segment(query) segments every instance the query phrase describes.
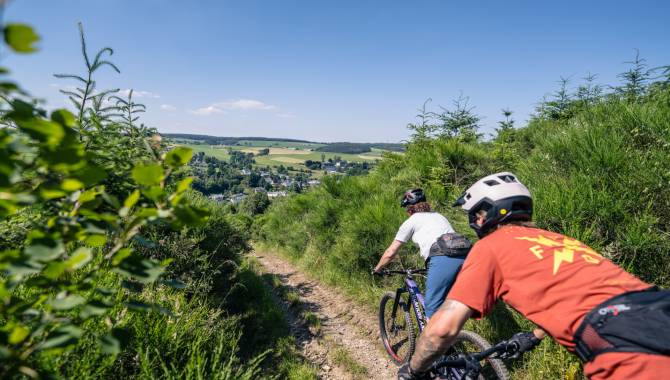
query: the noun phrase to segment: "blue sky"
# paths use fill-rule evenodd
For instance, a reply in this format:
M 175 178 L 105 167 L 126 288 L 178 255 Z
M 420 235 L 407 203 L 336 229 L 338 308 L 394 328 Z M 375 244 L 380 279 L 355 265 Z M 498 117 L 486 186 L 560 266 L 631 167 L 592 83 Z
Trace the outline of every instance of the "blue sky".
M 559 76 L 572 77 L 575 85 L 589 72 L 596 73 L 601 84 L 615 84 L 637 47 L 650 66 L 670 65 L 670 23 L 666 22 L 670 9 L 669 1 L 486 1 L 246 0 L 242 1 L 110 0 L 14 0 L 5 12 L 5 20 L 31 23 L 42 36 L 39 54 L 23 56 L 10 55 L 2 57 L 13 75 L 32 94 L 45 99 L 51 108 L 67 105 L 57 89 L 74 84 L 52 77 L 53 72 L 83 73 L 76 23 L 83 21 L 90 51 L 109 45 L 116 50 L 112 60 L 121 68 L 121 75 L 105 69 L 98 77 L 98 88 L 134 89 L 148 109 L 143 122 L 164 132 L 178 132 L 230 136 L 262 136 L 302 138 L 317 141 L 369 141 L 392 142 L 408 139 L 407 123 L 414 121 L 417 110 L 428 97 L 434 106 L 449 105 L 462 92 L 483 118 L 483 132 L 492 132 L 504 107 L 512 110 L 519 125 L 523 125 L 539 100 L 556 89 Z

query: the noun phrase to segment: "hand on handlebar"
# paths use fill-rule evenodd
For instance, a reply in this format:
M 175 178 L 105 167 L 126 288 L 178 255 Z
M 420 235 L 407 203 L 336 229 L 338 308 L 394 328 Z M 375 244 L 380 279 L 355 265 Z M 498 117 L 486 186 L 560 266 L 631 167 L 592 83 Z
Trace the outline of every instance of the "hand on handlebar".
M 375 276 L 383 277 L 384 275 L 384 271 L 385 270 L 381 269 L 378 271 L 374 269 L 371 272 L 372 275 Z
M 521 332 L 512 336 L 507 342 L 507 351 L 502 355 L 506 359 L 515 359 L 519 358 L 522 354 L 533 349 L 539 344 L 541 340 L 536 337 L 533 332 Z

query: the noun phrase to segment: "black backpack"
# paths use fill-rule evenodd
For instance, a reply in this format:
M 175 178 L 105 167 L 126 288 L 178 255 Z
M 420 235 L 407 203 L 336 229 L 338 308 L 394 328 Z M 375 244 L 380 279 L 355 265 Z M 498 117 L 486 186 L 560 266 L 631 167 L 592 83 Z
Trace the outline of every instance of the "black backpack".
M 472 247 L 471 241 L 466 237 L 460 234 L 453 232 L 455 233 L 446 233 L 439 237 L 435 243 L 431 247 L 429 253 L 429 257 L 437 256 L 466 257 Z

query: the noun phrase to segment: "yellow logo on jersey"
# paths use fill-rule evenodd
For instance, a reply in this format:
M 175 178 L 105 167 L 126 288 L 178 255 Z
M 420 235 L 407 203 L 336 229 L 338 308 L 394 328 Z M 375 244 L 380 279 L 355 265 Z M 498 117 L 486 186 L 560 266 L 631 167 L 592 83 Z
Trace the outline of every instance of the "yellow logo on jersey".
M 540 260 L 544 259 L 547 249 L 550 248 L 553 253 L 553 274 L 555 275 L 563 262 L 571 263 L 574 262 L 576 252 L 581 253 L 580 257 L 586 262 L 590 264 L 599 264 L 603 258 L 595 251 L 579 241 L 571 238 L 565 237 L 561 240 L 556 240 L 540 235 L 534 237 L 519 237 L 515 239 L 529 241 L 537 244 L 529 248 L 530 252 L 534 254 Z

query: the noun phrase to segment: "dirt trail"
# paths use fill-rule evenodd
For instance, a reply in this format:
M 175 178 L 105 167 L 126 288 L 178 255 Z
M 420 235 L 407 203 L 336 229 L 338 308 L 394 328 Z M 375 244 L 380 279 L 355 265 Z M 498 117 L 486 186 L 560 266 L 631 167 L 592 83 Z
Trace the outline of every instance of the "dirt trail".
M 286 260 L 271 252 L 253 252 L 252 255 L 263 265 L 265 273 L 276 275 L 286 289 L 299 294 L 302 313 L 291 307 L 288 301 L 283 300 L 282 305 L 288 316 L 292 334 L 296 337 L 297 344 L 306 358 L 319 367 L 319 376 L 323 379 L 396 379 L 397 368 L 389 359 L 383 349 L 378 336 L 378 322 L 376 314 L 370 313 L 346 298 L 338 291 L 308 277 Z M 304 317 L 305 311 L 317 315 L 321 323 L 320 331 L 310 328 Z

